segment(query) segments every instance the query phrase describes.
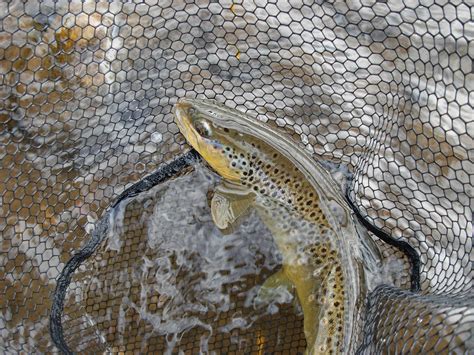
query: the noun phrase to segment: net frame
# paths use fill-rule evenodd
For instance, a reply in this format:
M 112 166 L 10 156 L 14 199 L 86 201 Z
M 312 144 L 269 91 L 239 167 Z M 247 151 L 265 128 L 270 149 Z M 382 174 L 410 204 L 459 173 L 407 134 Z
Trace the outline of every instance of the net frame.
M 468 2 L 420 1 L 412 4 L 393 1 L 352 1 L 345 3 L 290 1 L 264 4 L 254 1 L 187 4 L 183 1 L 122 3 L 116 2 L 11 2 L 1 2 L 0 88 L 0 156 L 2 163 L 0 178 L 2 251 L 0 288 L 3 294 L 1 323 L 2 351 L 47 351 L 54 348 L 48 334 L 48 320 L 55 282 L 70 256 L 88 240 L 91 229 L 120 193 L 184 150 L 185 144 L 172 120 L 171 107 L 179 96 L 215 98 L 289 132 L 316 156 L 347 163 L 354 172 L 354 182 L 349 197 L 372 224 L 414 247 L 421 257 L 421 297 L 439 295 L 457 309 L 457 298 L 469 305 L 457 325 L 460 335 L 472 322 L 472 237 L 473 131 L 472 17 Z M 388 249 L 387 256 L 398 252 Z

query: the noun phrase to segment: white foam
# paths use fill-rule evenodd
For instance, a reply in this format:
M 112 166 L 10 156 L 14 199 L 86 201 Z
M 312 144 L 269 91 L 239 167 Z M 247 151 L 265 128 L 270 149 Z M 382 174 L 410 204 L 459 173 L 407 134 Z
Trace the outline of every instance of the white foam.
M 215 332 L 231 332 L 237 329 L 246 329 L 261 315 L 274 312 L 277 302 L 284 303 L 292 300 L 288 297 L 279 297 L 270 307 L 254 310 L 251 301 L 247 305 L 252 311 L 245 315 L 235 305 L 231 295 L 238 293 L 249 299 L 255 297 L 255 288 L 248 290 L 245 284 L 246 278 L 261 273 L 261 268 L 272 269 L 277 266 L 279 256 L 274 246 L 271 234 L 253 213 L 245 220 L 235 233 L 224 236 L 217 229 L 211 219 L 206 194 L 209 188 L 218 182 L 218 177 L 207 170 L 197 166 L 195 172 L 156 187 L 152 191 L 139 195 L 135 199 L 149 206 L 151 196 L 156 202 L 150 215 L 142 215 L 141 219 L 147 227 L 146 245 L 152 256 L 144 255 L 134 268 L 134 272 L 124 276 L 127 280 L 131 277 L 138 278 L 140 283 L 140 294 L 139 301 L 123 296 L 117 329 L 123 335 L 127 328 L 126 310 L 132 308 L 139 314 L 141 319 L 152 326 L 154 334 L 165 336 L 167 341 L 167 353 L 171 353 L 184 335 L 194 328 L 204 329 L 206 334 L 200 338 L 200 347 L 202 352 L 207 352 L 209 338 Z M 119 251 L 123 245 L 124 215 L 127 203 L 122 203 L 109 217 L 108 249 Z M 230 321 L 216 329 L 212 327 L 213 320 L 209 320 L 204 316 L 210 312 L 217 313 L 230 312 Z M 159 295 L 157 303 L 158 310 L 150 311 L 148 307 L 149 297 Z M 226 289 L 226 285 L 232 285 L 230 290 Z

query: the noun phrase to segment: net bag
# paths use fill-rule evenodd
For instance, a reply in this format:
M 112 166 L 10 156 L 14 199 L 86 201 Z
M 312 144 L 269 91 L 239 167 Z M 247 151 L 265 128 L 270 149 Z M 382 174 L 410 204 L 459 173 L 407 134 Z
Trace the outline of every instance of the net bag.
M 186 166 L 196 161 L 174 123 L 170 109 L 179 97 L 213 98 L 291 134 L 299 143 L 319 158 L 347 165 L 353 175 L 348 196 L 365 220 L 399 242 L 405 242 L 416 251 L 419 262 L 420 292 L 410 292 L 409 260 L 401 250 L 375 237 L 387 259 L 402 261 L 402 270 L 395 287 L 380 287 L 370 296 L 359 353 L 467 353 L 474 349 L 472 330 L 474 326 L 472 223 L 474 122 L 473 97 L 474 22 L 469 1 L 234 1 L 137 1 L 132 3 L 79 1 L 22 1 L 0 2 L 0 189 L 2 252 L 0 256 L 0 352 L 53 352 L 64 343 L 72 352 L 164 352 L 172 343 L 174 351 L 267 352 L 305 351 L 302 317 L 283 305 L 276 317 L 257 321 L 259 331 L 212 333 L 201 327 L 173 340 L 157 332 L 152 317 L 144 320 L 136 309 L 123 308 L 143 298 L 150 315 L 166 302 L 157 295 L 143 295 L 132 274 L 144 255 L 140 216 L 150 207 L 133 198 L 123 212 L 123 242 L 114 251 L 106 239 L 110 209 L 131 192 L 145 191 L 190 169 Z M 64 279 L 68 264 L 70 271 L 60 314 L 54 309 L 57 282 Z M 273 262 L 262 264 L 261 273 L 246 283 L 257 286 L 275 266 Z M 61 342 L 50 335 L 50 317 L 56 315 L 62 327 Z M 184 165 L 173 171 L 163 169 L 176 160 Z M 248 343 L 233 340 L 246 333 Z M 236 309 L 245 309 L 244 302 L 236 300 Z M 159 179 L 145 179 L 157 170 Z M 161 193 L 155 189 L 150 201 Z M 275 341 L 277 327 L 282 335 Z M 215 315 L 205 313 L 210 322 Z

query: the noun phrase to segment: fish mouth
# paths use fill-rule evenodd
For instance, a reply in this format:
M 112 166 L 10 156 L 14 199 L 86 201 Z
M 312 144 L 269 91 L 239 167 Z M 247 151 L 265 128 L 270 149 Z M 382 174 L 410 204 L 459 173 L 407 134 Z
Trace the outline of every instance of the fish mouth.
M 176 123 L 182 134 L 186 136 L 191 129 L 191 120 L 189 116 L 189 109 L 191 108 L 191 104 L 190 104 L 183 99 L 180 99 L 173 107 L 172 112 L 174 116 Z
M 199 150 L 199 135 L 195 130 L 192 124 L 192 119 L 189 112 L 192 106 L 188 99 L 182 98 L 173 106 L 172 112 L 174 116 L 177 125 L 182 135 L 184 136 L 188 143 L 196 149 Z
M 189 122 L 189 114 L 187 114 L 188 110 L 191 108 L 191 104 L 185 99 L 181 99 L 172 107 L 172 112 L 178 124 L 183 124 L 185 120 Z

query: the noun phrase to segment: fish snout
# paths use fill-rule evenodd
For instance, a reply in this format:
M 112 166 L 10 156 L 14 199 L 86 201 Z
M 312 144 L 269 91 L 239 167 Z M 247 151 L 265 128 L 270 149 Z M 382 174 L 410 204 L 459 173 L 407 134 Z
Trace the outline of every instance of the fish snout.
M 190 100 L 186 98 L 180 98 L 175 105 L 175 108 L 185 109 L 189 109 L 192 106 Z
M 194 104 L 193 99 L 185 98 L 180 98 L 177 102 L 174 107 L 175 110 L 178 110 L 185 114 L 191 118 L 193 117 L 192 113 L 195 109 L 195 105 Z
M 190 122 L 192 117 L 191 112 L 192 105 L 184 99 L 180 99 L 174 106 L 172 110 L 172 112 L 178 125 L 183 124 L 189 124 Z

